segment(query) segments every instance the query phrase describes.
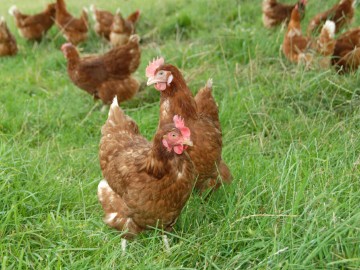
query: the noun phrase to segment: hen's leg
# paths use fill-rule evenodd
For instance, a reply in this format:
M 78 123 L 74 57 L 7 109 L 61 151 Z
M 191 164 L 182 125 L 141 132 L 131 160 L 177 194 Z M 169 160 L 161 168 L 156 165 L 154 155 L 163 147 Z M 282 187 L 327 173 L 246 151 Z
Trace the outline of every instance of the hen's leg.
M 124 255 L 126 252 L 127 240 L 125 239 L 121 239 L 121 248 Z
M 171 253 L 170 248 L 170 247 L 167 235 L 163 234 L 162 237 L 166 252 L 169 253 Z

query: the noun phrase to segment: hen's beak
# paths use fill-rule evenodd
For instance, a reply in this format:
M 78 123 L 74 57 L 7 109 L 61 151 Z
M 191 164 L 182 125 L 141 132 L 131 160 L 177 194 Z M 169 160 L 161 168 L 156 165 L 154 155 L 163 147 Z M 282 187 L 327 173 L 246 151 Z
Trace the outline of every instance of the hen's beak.
M 183 142 L 184 145 L 193 146 L 193 142 L 189 139 L 185 139 Z
M 161 82 L 161 80 L 155 77 L 149 77 L 148 81 L 147 82 L 147 86 L 160 82 Z

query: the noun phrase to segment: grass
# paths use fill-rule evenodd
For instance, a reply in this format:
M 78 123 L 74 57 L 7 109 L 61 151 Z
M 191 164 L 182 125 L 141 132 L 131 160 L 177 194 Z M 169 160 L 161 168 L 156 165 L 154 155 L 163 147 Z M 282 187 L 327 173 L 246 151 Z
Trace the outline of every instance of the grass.
M 2 269 L 319 269 L 360 269 L 360 191 L 359 184 L 360 162 L 360 103 L 359 72 L 342 76 L 331 70 L 304 70 L 287 62 L 280 52 L 283 33 L 280 29 L 267 30 L 262 27 L 260 1 L 227 1 L 223 0 L 207 1 L 152 0 L 147 2 L 135 0 L 126 2 L 110 1 L 93 1 L 100 7 L 114 10 L 119 6 L 126 15 L 140 7 L 142 13 L 138 31 L 143 38 L 142 63 L 135 75 L 142 81 L 146 80 L 144 70 L 149 60 L 159 55 L 182 69 L 194 94 L 211 76 L 214 80 L 214 94 L 219 105 L 224 139 L 223 157 L 229 165 L 234 176 L 233 183 L 212 194 L 208 200 L 194 193 L 190 199 L 170 236 L 172 254 L 166 254 L 158 231 L 147 232 L 129 244 L 127 254 L 122 257 L 119 233 L 105 226 L 102 220 L 103 213 L 96 195 L 97 184 L 102 178 L 98 162 L 98 146 L 101 128 L 107 116 L 89 95 L 75 87 L 67 77 L 66 63 L 59 49 L 64 41 L 54 26 L 42 44 L 31 44 L 16 35 L 20 50 L 16 57 L 0 59 L 0 262 Z M 122 104 L 127 113 L 136 120 L 145 136 L 150 139 L 155 132 L 158 120 L 158 93 L 149 87 L 132 101 Z M 12 3 L 27 12 L 34 12 L 42 7 L 47 1 L 14 0 L 0 5 L 0 14 L 4 14 L 12 31 L 16 33 L 14 22 L 6 12 Z M 108 47 L 92 33 L 89 40 L 81 46 L 86 53 L 105 51 Z M 310 1 L 304 25 L 318 11 L 331 6 L 336 0 L 326 1 Z M 90 1 L 78 0 L 68 4 L 71 12 L 78 14 L 83 5 L 89 6 Z M 358 12 L 353 26 L 360 25 Z

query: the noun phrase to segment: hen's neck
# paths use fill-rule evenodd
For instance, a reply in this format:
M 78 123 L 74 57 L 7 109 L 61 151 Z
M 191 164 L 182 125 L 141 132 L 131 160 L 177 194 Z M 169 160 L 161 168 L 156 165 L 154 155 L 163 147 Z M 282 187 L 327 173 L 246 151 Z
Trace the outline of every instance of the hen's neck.
M 68 61 L 68 65 L 67 63 L 68 70 L 72 70 L 76 69 L 79 63 L 79 59 L 80 60 L 78 56 L 73 56 L 69 58 Z
M 181 159 L 181 155 L 177 155 L 172 151 L 170 152 L 163 146 L 162 141 L 162 137 L 163 136 L 158 133 L 154 137 L 152 146 L 149 154 L 147 158 L 146 167 L 147 172 L 152 174 L 157 178 L 161 178 L 165 175 L 168 174 L 171 169 L 171 165 L 169 164 L 175 160 Z
M 168 123 L 173 121 L 173 115 L 179 115 L 185 119 L 197 119 L 197 111 L 196 104 L 191 92 L 184 81 L 174 78 L 170 85 L 166 90 L 161 92 L 160 107 L 160 123 L 163 124 Z

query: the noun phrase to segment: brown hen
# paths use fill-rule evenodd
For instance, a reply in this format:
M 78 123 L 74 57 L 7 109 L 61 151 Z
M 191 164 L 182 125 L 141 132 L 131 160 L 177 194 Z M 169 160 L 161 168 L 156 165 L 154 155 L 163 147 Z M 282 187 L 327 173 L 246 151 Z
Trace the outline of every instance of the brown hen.
M 56 10 L 56 3 L 52 4 L 48 4 L 46 8 L 43 12 L 33 15 L 26 15 L 21 13 L 16 6 L 13 6 L 9 9 L 9 13 L 15 18 L 15 22 L 21 36 L 28 40 L 34 40 L 39 42 L 50 28 L 51 28 L 54 23 L 55 16 Z
M 4 17 L 0 17 L 0 56 L 9 56 L 14 55 L 16 54 L 18 50 L 17 45 L 15 38 L 10 32 L 8 28 L 5 20 Z
M 263 13 L 262 18 L 264 26 L 268 28 L 271 28 L 275 26 L 279 25 L 284 22 L 288 22 L 290 19 L 291 13 L 296 4 L 292 5 L 278 3 L 277 0 L 264 0 L 262 4 L 262 11 Z M 302 19 L 304 17 L 305 13 L 306 0 L 300 0 L 296 3 L 299 7 L 300 13 Z
M 335 22 L 336 26 L 336 32 L 339 32 L 344 25 L 350 24 L 354 15 L 354 6 L 355 0 L 342 0 L 337 4 L 336 4 L 330 9 L 322 13 L 317 14 L 314 18 L 312 18 L 309 24 L 307 31 L 308 35 L 313 33 L 319 31 L 322 26 L 327 20 L 331 20 Z
M 335 47 L 332 60 L 332 63 L 340 73 L 342 73 L 356 70 L 360 64 L 360 27 L 349 30 L 342 34 L 336 41 Z
M 138 20 L 140 16 L 140 11 L 138 10 L 133 13 L 129 15 L 127 19 L 124 19 L 119 11 L 117 11 L 115 15 L 113 20 L 113 24 L 111 26 L 110 41 L 113 47 L 118 46 L 128 43 L 127 42 L 130 36 L 131 35 L 135 33 L 135 27 Z
M 88 18 L 86 9 L 83 9 L 81 17 L 79 19 L 75 18 L 67 11 L 66 6 L 64 0 L 56 0 L 56 17 L 55 22 L 61 31 L 65 39 L 72 44 L 76 45 L 86 40 L 88 33 Z
M 101 10 L 96 8 L 94 4 L 89 7 L 93 14 L 93 18 L 95 22 L 94 27 L 94 31 L 100 36 L 106 38 L 104 39 L 110 40 L 110 36 L 111 28 L 113 22 L 114 16 L 111 12 L 105 10 Z
M 130 75 L 136 71 L 140 63 L 140 55 L 139 36 L 133 35 L 126 45 L 116 47 L 102 55 L 96 55 L 80 58 L 78 51 L 72 44 L 67 43 L 62 46 L 62 50 L 68 61 L 67 66 L 68 75 L 75 85 L 86 91 L 97 99 L 101 99 L 106 104 L 110 104 L 116 95 L 119 103 L 134 96 L 139 87 L 139 82 Z
M 212 82 L 210 79 L 205 87 L 199 91 L 197 95 L 193 98 L 192 94 L 185 81 L 181 73 L 174 65 L 164 64 L 164 59 L 160 58 L 149 65 L 146 72 L 148 79 L 148 85 L 155 84 L 155 89 L 160 90 L 160 126 L 170 123 L 175 114 L 183 115 L 192 131 L 192 139 L 195 145 L 188 152 L 194 164 L 198 174 L 197 182 L 195 187 L 201 191 L 210 188 L 218 188 L 221 184 L 221 180 L 225 183 L 230 183 L 232 179 L 230 171 L 221 156 L 222 150 L 222 136 L 218 113 L 218 108 L 212 94 Z
M 100 164 L 104 179 L 100 183 L 98 187 L 98 197 L 105 213 L 104 222 L 111 227 L 124 232 L 123 237 L 129 239 L 144 230 L 157 227 L 170 231 L 175 223 L 191 193 L 195 178 L 194 166 L 186 152 L 186 146 L 192 146 L 190 130 L 185 125 L 184 120 L 176 115 L 173 122 L 163 126 L 158 129 L 151 143 L 140 134 L 137 124 L 121 110 L 115 99 L 110 108 L 108 119 L 101 131 L 102 135 L 99 154 Z
M 292 62 L 297 63 L 305 63 L 307 67 L 317 65 L 317 63 L 320 67 L 325 68 L 330 66 L 330 59 L 333 52 L 335 41 L 334 43 L 335 24 L 331 21 L 327 21 L 322 30 L 318 38 L 314 39 L 309 37 L 303 36 L 301 28 L 301 16 L 297 4 L 292 12 L 291 16 L 282 46 L 282 50 L 286 58 Z M 316 55 L 316 62 L 314 62 L 314 58 Z

